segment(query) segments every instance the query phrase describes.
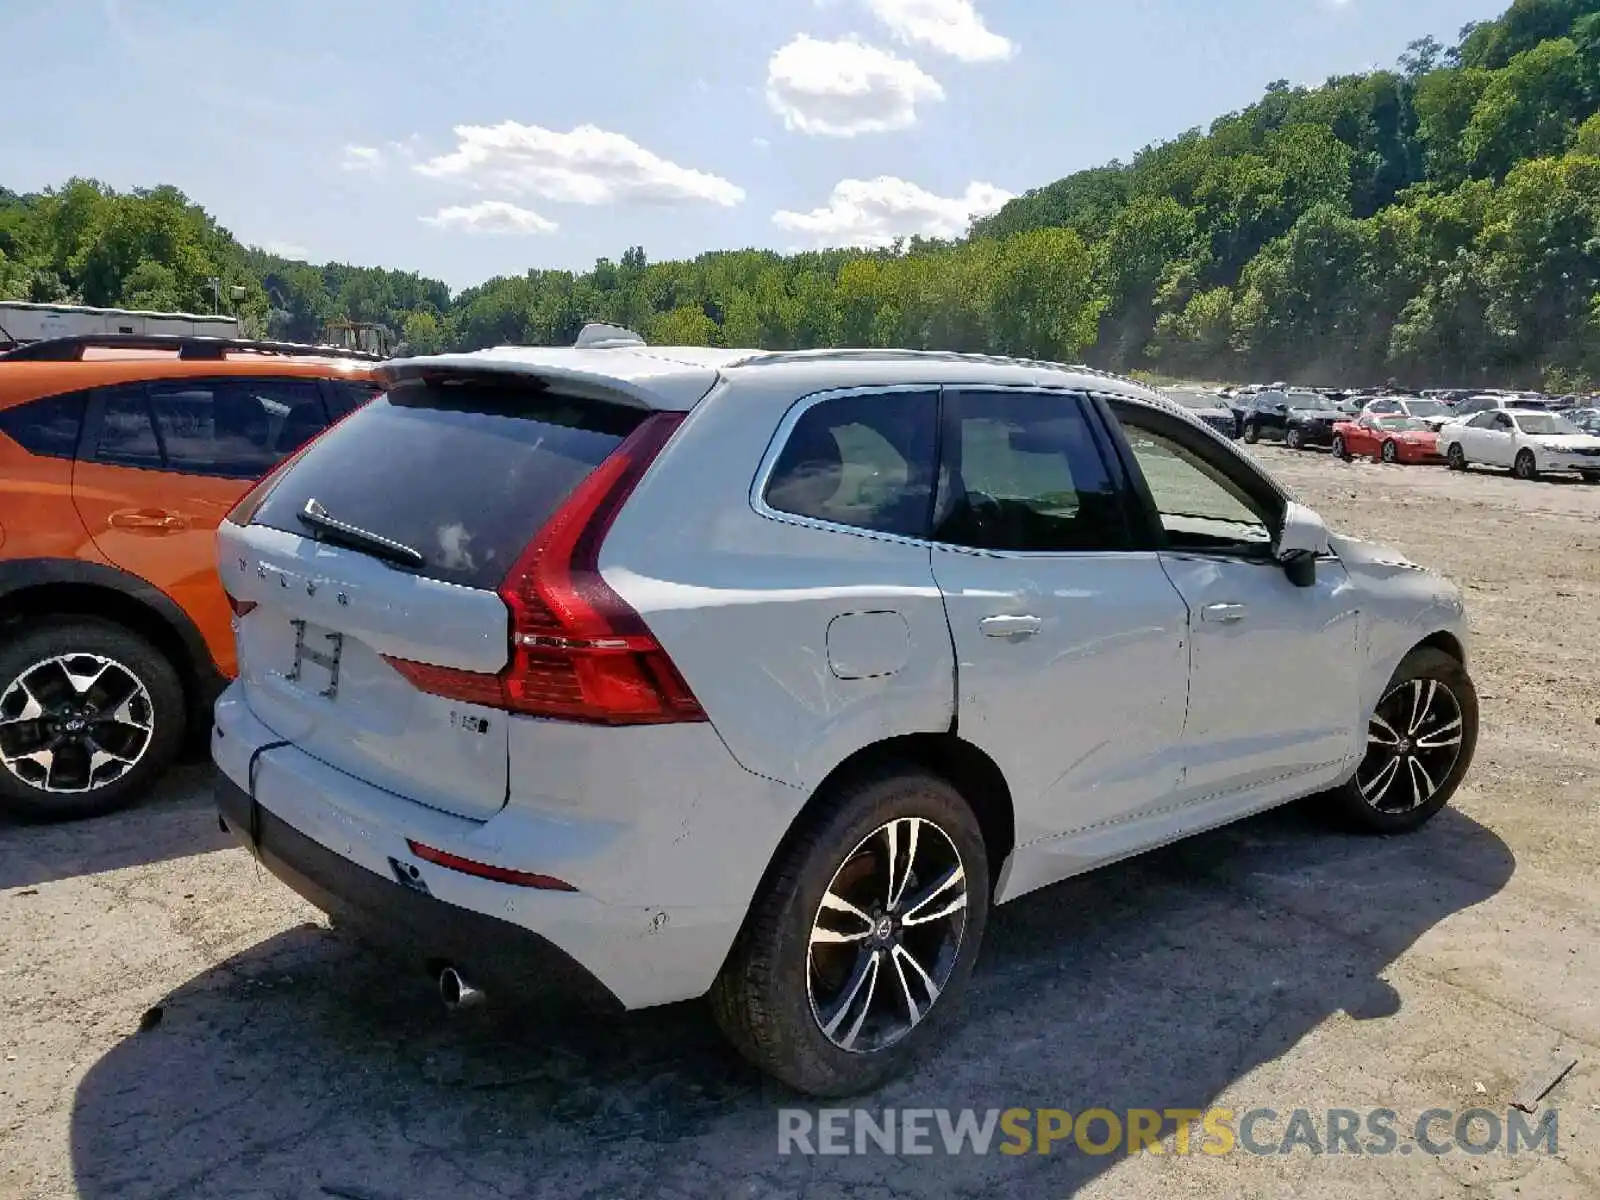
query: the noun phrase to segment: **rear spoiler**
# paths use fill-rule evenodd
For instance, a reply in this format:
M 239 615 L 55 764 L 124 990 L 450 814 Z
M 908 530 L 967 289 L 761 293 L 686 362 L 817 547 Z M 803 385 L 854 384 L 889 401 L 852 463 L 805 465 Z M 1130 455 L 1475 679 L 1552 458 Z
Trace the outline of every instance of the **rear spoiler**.
M 541 361 L 537 358 L 516 358 L 477 353 L 464 353 L 391 360 L 378 365 L 373 372 L 383 387 L 396 387 L 412 382 L 435 383 L 462 382 L 537 389 L 557 388 L 576 397 L 651 411 L 688 411 L 711 390 L 719 377 L 715 368 L 695 367 L 659 359 L 645 360 L 648 365 L 634 372 L 600 370 L 585 364 Z

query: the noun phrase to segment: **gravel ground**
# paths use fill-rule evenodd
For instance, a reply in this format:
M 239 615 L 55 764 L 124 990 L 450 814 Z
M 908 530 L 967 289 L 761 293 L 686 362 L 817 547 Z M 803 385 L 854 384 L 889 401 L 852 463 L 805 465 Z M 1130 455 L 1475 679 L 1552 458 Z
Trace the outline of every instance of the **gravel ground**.
M 963 1027 L 919 1073 L 862 1102 L 876 1108 L 1275 1108 L 1281 1117 L 1259 1140 L 1277 1141 L 1292 1110 L 1391 1108 L 1402 1116 L 1396 1154 L 1175 1155 L 1170 1122 L 1164 1154 L 1090 1156 L 1061 1146 L 1048 1156 L 779 1156 L 776 1110 L 797 1101 L 735 1060 L 698 1004 L 594 1022 L 501 1008 L 447 1018 L 423 981 L 397 977 L 336 935 L 217 831 L 202 763 L 178 770 L 146 806 L 102 821 L 50 828 L 0 823 L 0 1197 L 345 1197 L 350 1200 L 496 1196 L 1098 1196 L 1555 1198 L 1600 1195 L 1600 890 L 1600 662 L 1600 487 L 1357 464 L 1263 447 L 1259 453 L 1339 530 L 1386 541 L 1466 587 L 1485 725 L 1477 762 L 1454 808 L 1413 838 L 1374 841 L 1333 834 L 1294 808 L 1030 896 L 996 913 Z M 1560 1047 L 1579 1063 L 1543 1104 L 1559 1111 L 1558 1154 L 1408 1154 L 1410 1120 L 1427 1108 L 1506 1110 L 1520 1082 Z

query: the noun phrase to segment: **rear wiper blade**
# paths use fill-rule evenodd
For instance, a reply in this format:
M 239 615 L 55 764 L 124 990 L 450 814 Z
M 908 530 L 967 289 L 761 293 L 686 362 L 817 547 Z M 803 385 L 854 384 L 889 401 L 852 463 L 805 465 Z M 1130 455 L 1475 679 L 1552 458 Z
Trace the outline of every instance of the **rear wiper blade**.
M 407 545 L 332 517 L 323 505 L 313 497 L 308 499 L 297 517 L 303 523 L 327 535 L 327 540 L 342 542 L 350 548 L 365 551 L 376 557 L 404 566 L 419 568 L 426 564 L 421 552 Z

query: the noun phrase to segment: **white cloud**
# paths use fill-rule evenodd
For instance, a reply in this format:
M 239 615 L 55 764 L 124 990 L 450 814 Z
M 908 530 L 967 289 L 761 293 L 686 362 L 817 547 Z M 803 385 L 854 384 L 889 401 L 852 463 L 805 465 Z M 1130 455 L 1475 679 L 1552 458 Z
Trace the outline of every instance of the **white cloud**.
M 898 238 L 915 235 L 948 239 L 964 234 L 972 218 L 996 212 L 1012 195 L 990 183 L 970 182 L 962 196 L 943 198 L 905 180 L 883 175 L 871 180 L 846 179 L 834 186 L 827 205 L 808 212 L 778 211 L 771 219 L 782 229 L 811 235 L 819 244 L 869 247 L 886 245 Z
M 782 118 L 787 128 L 806 134 L 844 137 L 903 129 L 916 123 L 918 103 L 943 100 L 942 86 L 913 62 L 853 39 L 829 42 L 800 35 L 774 53 L 768 63 L 766 92 L 769 105 Z
M 290 241 L 270 240 L 260 244 L 259 248 L 267 253 L 288 259 L 299 260 L 309 259 L 310 255 L 309 249 L 298 243 Z
M 383 153 L 379 148 L 352 144 L 345 146 L 341 166 L 345 171 L 376 171 L 384 165 Z
M 745 199 L 743 189 L 716 175 L 680 166 L 648 151 L 624 135 L 582 124 L 565 134 L 507 119 L 495 126 L 463 125 L 454 128 L 458 143 L 454 151 L 417 163 L 413 170 L 432 178 L 563 202 L 592 205 L 620 203 L 682 204 L 700 202 L 732 207 Z
M 1017 51 L 1014 42 L 989 30 L 976 10 L 971 0 L 867 0 L 868 6 L 876 18 L 899 40 L 907 44 L 923 44 L 941 53 L 969 62 L 1007 59 Z
M 487 234 L 540 234 L 554 232 L 558 227 L 555 223 L 532 211 L 504 201 L 485 200 L 469 206 L 455 206 L 442 208 L 433 216 L 424 216 L 419 219 L 440 229 Z

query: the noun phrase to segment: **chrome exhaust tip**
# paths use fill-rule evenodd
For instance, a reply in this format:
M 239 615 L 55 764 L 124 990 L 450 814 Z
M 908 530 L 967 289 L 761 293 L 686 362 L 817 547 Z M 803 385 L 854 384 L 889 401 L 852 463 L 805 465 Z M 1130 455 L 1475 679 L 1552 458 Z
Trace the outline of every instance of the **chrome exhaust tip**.
M 486 994 L 466 981 L 454 967 L 444 967 L 438 976 L 438 985 L 441 999 L 448 1010 L 455 1011 L 475 1007 L 483 1003 L 486 998 Z

